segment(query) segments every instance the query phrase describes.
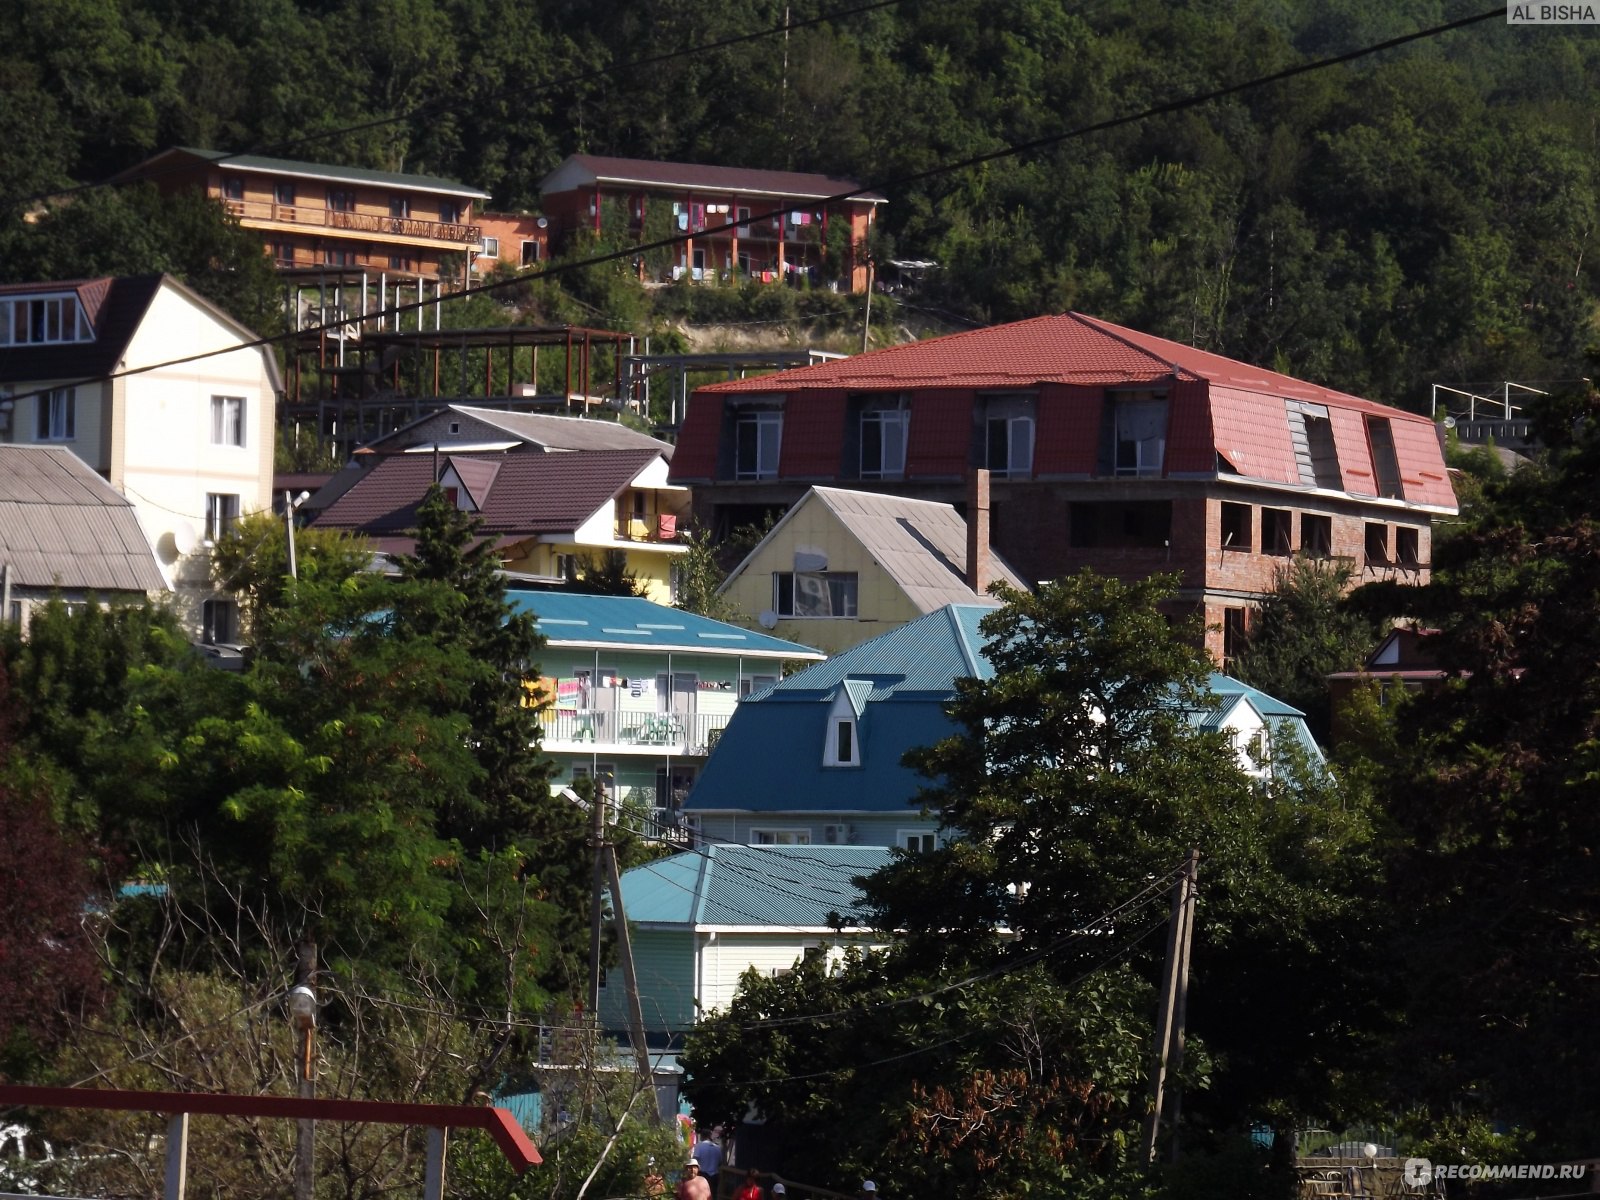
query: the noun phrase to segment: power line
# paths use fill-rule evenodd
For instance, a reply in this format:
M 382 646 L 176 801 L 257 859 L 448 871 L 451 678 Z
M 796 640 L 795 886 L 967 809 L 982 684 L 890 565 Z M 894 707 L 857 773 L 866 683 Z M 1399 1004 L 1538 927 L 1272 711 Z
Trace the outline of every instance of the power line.
M 1349 51 L 1142 109 L 1058 133 L 1026 141 L 807 202 L 821 206 L 839 203 L 880 191 L 888 191 L 1063 143 L 1231 97 L 1503 16 L 1504 9 L 1498 8 Z M 371 320 L 406 314 L 447 301 L 451 302 L 586 268 L 633 258 L 649 251 L 677 246 L 694 238 L 782 215 L 787 209 L 774 209 L 693 232 L 627 246 L 619 250 L 546 266 L 473 285 L 437 298 L 401 304 L 291 332 L 262 337 L 225 348 L 193 354 L 66 383 L 57 382 L 52 387 L 83 386 L 193 363 L 222 355 L 269 346 Z M 41 394 L 46 388 L 12 396 L 16 401 Z

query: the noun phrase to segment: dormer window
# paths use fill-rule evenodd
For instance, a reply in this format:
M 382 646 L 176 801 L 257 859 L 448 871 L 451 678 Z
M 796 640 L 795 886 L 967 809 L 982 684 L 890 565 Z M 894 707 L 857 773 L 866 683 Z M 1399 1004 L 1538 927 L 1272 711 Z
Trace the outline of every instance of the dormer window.
M 75 296 L 70 294 L 64 296 L 18 297 L 0 299 L 0 346 L 54 344 L 93 341 L 93 331 Z
M 828 751 L 824 765 L 837 766 L 860 766 L 860 761 L 856 722 L 853 718 L 834 718 L 831 723 Z

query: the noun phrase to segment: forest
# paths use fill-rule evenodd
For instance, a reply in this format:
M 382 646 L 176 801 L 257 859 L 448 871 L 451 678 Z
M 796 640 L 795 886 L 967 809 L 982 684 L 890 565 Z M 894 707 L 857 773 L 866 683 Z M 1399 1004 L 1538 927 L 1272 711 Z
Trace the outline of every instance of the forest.
M 244 0 L 234 3 L 157 0 L 5 0 L 0 79 L 0 275 L 13 279 L 164 266 L 195 277 L 223 259 L 224 232 L 198 237 L 193 214 L 162 212 L 136 191 L 61 190 L 97 182 L 169 145 L 192 145 L 450 176 L 487 189 L 497 209 L 536 208 L 541 175 L 573 151 L 820 172 L 855 178 L 889 196 L 876 255 L 937 261 L 916 303 L 957 327 L 1075 309 L 1393 404 L 1426 407 L 1429 383 L 1575 377 L 1591 334 L 1597 274 L 1586 252 L 1596 224 L 1598 43 L 1588 26 L 1510 27 L 1498 16 L 1357 60 L 1083 136 L 1061 135 L 1473 15 L 1486 7 L 1449 0 L 1193 0 L 1157 6 L 1132 0 L 929 0 L 830 7 L 765 0 L 545 0 Z M 1034 141 L 1040 147 L 953 172 L 939 167 Z

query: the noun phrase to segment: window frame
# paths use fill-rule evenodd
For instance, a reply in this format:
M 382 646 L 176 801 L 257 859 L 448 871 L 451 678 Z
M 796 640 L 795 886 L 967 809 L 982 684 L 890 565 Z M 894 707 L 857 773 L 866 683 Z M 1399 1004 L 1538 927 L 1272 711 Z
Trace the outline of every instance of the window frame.
M 938 848 L 938 836 L 935 831 L 923 830 L 896 830 L 896 845 L 900 849 L 914 853 L 928 853 Z M 913 840 L 923 844 L 915 845 L 908 844 Z
M 214 545 L 227 535 L 237 523 L 240 517 L 241 496 L 236 493 L 207 493 L 205 519 L 206 539 L 209 544 Z
M 1112 472 L 1114 476 L 1144 478 L 1161 477 L 1165 470 L 1165 456 L 1170 418 L 1170 403 L 1165 393 L 1126 393 L 1112 396 Z M 1150 410 L 1160 410 L 1160 435 L 1155 437 L 1134 438 L 1130 429 L 1128 438 L 1123 436 L 1125 418 L 1130 424 L 1137 410 L 1140 415 L 1147 415 Z M 1124 463 L 1124 447 L 1132 447 L 1132 462 Z M 1154 443 L 1153 461 L 1146 461 L 1146 448 Z
M 210 398 L 210 445 L 245 449 L 248 443 L 247 430 L 248 401 L 246 397 L 213 394 Z M 234 406 L 231 423 L 229 417 L 230 405 Z
M 353 188 L 341 187 L 329 187 L 326 192 L 326 206 L 328 211 L 352 213 L 356 212 L 356 193 Z
M 790 572 L 773 572 L 772 611 L 781 619 L 804 620 L 859 620 L 860 577 L 858 572 Z M 827 593 L 829 613 L 801 612 L 795 599 L 801 591 L 795 582 L 800 579 L 821 581 L 821 590 Z M 785 607 L 785 584 L 787 580 L 787 611 Z M 811 594 L 818 594 L 818 588 L 809 588 Z M 834 612 L 834 608 L 844 608 L 847 612 Z M 840 590 L 836 593 L 834 585 L 837 581 Z
M 902 398 L 892 406 L 864 408 L 860 413 L 859 436 L 858 477 L 862 479 L 900 479 L 905 477 L 910 413 Z M 868 466 L 868 427 L 876 428 L 876 448 L 877 466 Z M 898 453 L 896 461 L 891 465 L 891 427 L 898 430 Z
M 748 845 L 769 845 L 773 846 L 792 845 L 814 845 L 811 827 L 797 826 L 751 826 L 748 831 Z
M 36 397 L 35 424 L 35 442 L 68 442 L 76 440 L 75 423 L 75 387 L 48 389 Z
M 0 300 L 0 347 L 72 344 L 94 341 L 94 333 L 76 295 L 72 293 L 9 296 Z
M 1225 551 L 1253 553 L 1255 544 L 1255 513 L 1253 505 L 1235 501 L 1219 501 L 1219 528 L 1220 548 Z M 1242 539 L 1233 535 L 1243 534 Z
M 751 409 L 737 412 L 734 417 L 734 475 L 737 480 L 759 481 L 777 478 L 779 462 L 781 457 L 783 413 L 776 409 Z M 749 468 L 744 467 L 745 431 L 751 430 L 754 464 Z M 769 449 L 771 462 L 767 462 Z
M 500 255 L 500 239 L 496 236 L 482 234 L 480 246 L 479 257 L 498 259 Z
M 275 181 L 273 193 L 275 205 L 282 207 L 294 207 L 298 206 L 297 190 L 295 182 L 291 180 Z
M 202 644 L 209 645 L 233 644 L 238 642 L 239 626 L 239 606 L 236 600 L 227 597 L 213 596 L 201 601 L 201 626 Z M 218 616 L 225 618 L 225 628 L 218 629 Z

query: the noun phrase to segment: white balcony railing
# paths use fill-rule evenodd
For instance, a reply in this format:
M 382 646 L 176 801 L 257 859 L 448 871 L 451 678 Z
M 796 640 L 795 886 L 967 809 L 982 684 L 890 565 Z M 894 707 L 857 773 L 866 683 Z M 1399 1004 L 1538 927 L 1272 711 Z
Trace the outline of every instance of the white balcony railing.
M 600 745 L 656 749 L 679 755 L 706 755 L 732 716 L 727 713 L 705 714 L 664 713 L 652 711 L 553 709 L 540 713 L 543 743 L 546 749 L 596 746 Z

